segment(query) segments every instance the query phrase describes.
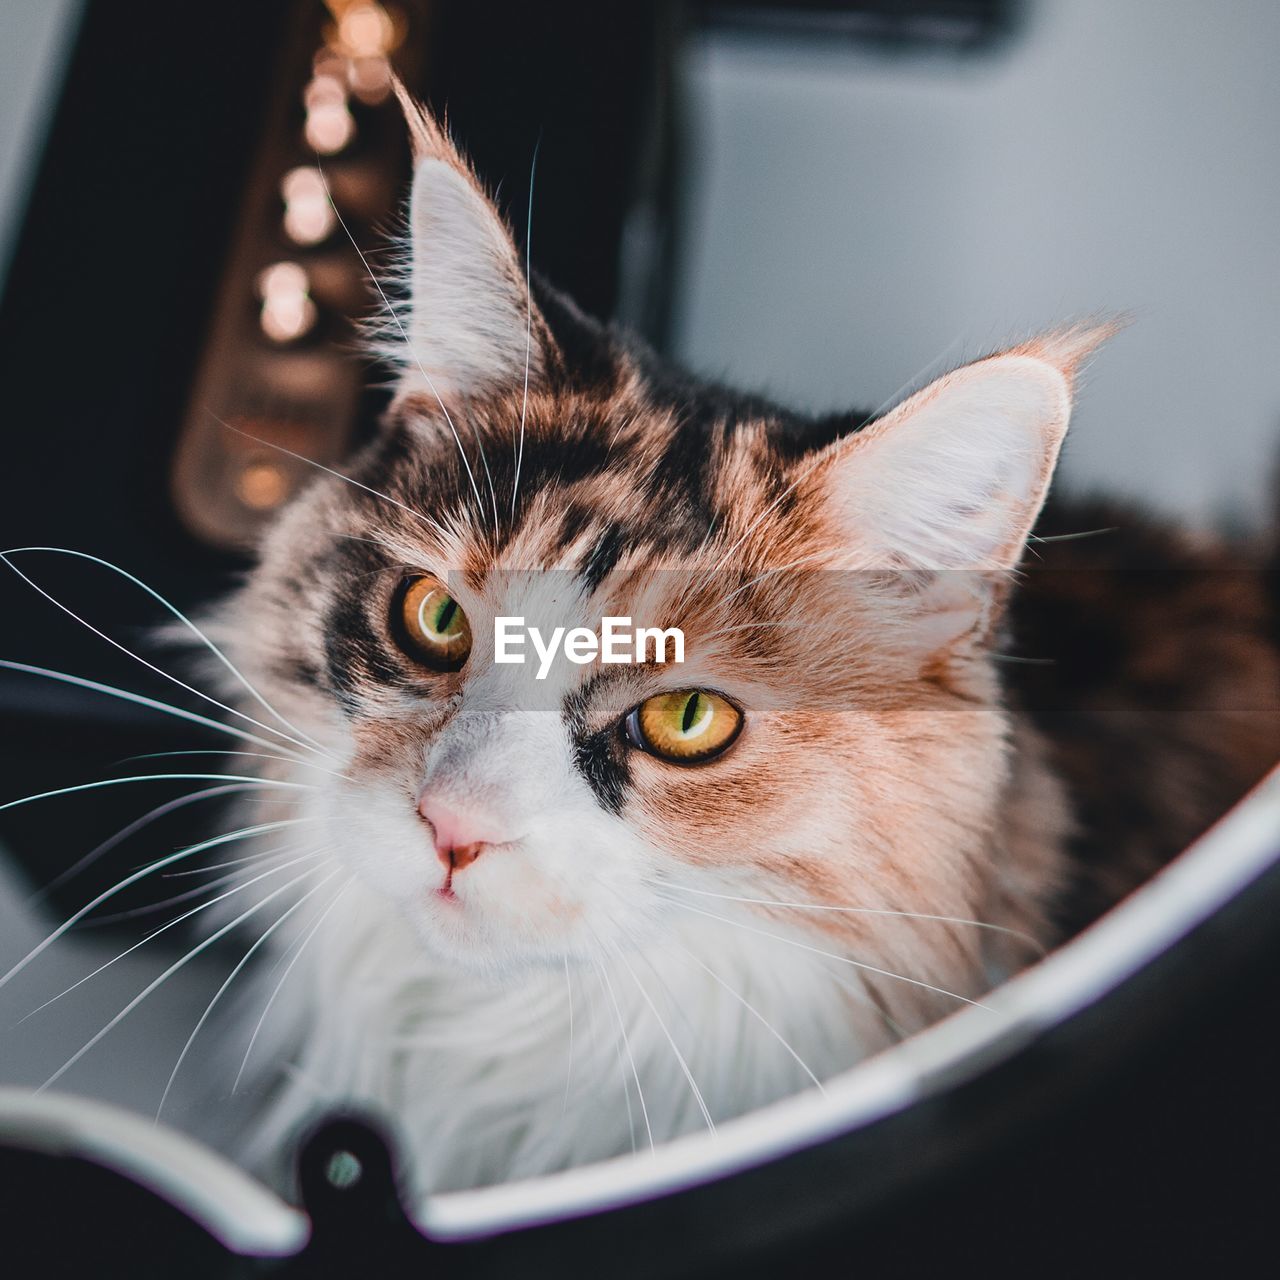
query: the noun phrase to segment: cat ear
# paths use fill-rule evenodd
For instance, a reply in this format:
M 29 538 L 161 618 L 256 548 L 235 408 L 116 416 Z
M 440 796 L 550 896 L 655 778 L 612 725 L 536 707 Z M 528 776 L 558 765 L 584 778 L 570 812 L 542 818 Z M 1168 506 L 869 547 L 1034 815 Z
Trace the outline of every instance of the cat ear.
M 555 354 L 553 339 L 531 299 L 528 283 L 509 229 L 469 165 L 458 152 L 439 123 L 396 82 L 396 91 L 410 131 L 414 165 L 409 215 L 409 314 L 402 317 L 404 335 L 393 325 L 386 351 L 402 369 L 401 389 L 440 398 L 447 404 L 469 396 L 524 386 L 527 368 L 530 385 L 537 385 Z
M 1018 564 L 1027 537 L 1045 499 L 1070 416 L 1074 377 L 1084 359 L 1115 330 L 1114 325 L 1067 330 L 979 361 L 945 375 L 860 432 L 830 445 L 809 479 L 816 487 L 822 523 L 849 568 L 1004 571 Z

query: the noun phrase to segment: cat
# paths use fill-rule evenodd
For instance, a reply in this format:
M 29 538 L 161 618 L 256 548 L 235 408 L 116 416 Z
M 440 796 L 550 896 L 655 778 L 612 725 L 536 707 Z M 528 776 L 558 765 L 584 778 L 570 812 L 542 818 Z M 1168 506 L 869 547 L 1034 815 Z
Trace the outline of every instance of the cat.
M 289 878 L 263 873 L 253 924 L 274 920 L 221 1035 L 258 1108 L 245 1133 L 217 1135 L 263 1175 L 279 1178 L 293 1134 L 326 1106 L 366 1105 L 389 1117 L 420 1193 L 490 1184 L 615 1156 L 696 1132 L 823 1081 L 981 996 L 1119 900 L 1208 826 L 1280 757 L 1276 607 L 1239 548 L 1110 506 L 1047 498 L 1080 371 L 1112 327 L 1066 327 L 953 370 L 871 422 L 858 413 L 812 418 L 686 376 L 529 274 L 497 209 L 437 121 L 401 93 L 414 153 L 405 302 L 386 318 L 379 341 L 399 380 L 379 434 L 341 473 L 318 475 L 265 535 L 253 575 L 212 626 L 259 700 L 231 681 L 225 695 L 279 733 L 273 759 L 246 759 L 267 782 L 243 816 Z M 597 628 L 610 615 L 683 631 L 683 663 L 551 663 L 548 670 L 494 663 L 495 617 Z M 209 1059 L 213 1092 L 229 1092 L 228 1064 Z M 301 830 L 306 854 L 271 853 Z

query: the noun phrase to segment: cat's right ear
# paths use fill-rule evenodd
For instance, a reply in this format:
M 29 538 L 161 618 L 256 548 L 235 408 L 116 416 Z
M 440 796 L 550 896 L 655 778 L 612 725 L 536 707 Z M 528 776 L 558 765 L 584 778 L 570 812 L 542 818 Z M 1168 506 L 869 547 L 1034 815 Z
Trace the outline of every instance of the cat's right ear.
M 1075 380 L 1082 363 L 1117 327 L 1105 324 L 1063 330 L 957 369 L 914 394 L 882 418 L 830 446 L 803 470 L 798 488 L 827 563 L 834 568 L 874 572 L 882 585 L 898 583 L 899 592 L 885 587 L 885 599 L 910 600 L 917 619 L 914 635 L 930 654 L 988 636 L 1003 607 L 1009 582 L 1046 495 L 1070 416 Z
M 804 477 L 803 486 L 831 541 L 852 567 L 939 571 L 1007 572 L 1015 568 L 1047 492 L 1071 412 L 1074 385 L 1079 367 L 1118 327 L 1109 323 L 1061 330 L 955 370 L 916 393 L 880 419 L 829 447 Z
M 408 314 L 387 330 L 384 351 L 401 369 L 400 393 L 420 393 L 451 407 L 461 400 L 516 388 L 540 383 L 557 357 L 554 341 L 535 304 L 511 232 L 477 177 L 436 120 L 397 83 L 395 88 L 411 134 L 414 168 L 409 216 Z

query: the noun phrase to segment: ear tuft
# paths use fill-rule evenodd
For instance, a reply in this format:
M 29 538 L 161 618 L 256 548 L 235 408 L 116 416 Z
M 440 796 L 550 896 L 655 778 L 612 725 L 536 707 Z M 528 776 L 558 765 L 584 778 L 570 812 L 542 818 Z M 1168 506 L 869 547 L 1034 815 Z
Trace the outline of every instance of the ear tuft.
M 1128 325 L 1128 317 L 1119 316 L 1106 319 L 1083 321 L 1040 335 L 1017 347 L 1011 349 L 1008 354 L 1024 355 L 1041 360 L 1058 368 L 1073 386 L 1088 360 L 1105 344 Z
M 445 125 L 438 121 L 424 105 L 414 99 L 398 76 L 392 76 L 393 90 L 404 117 L 409 136 L 415 170 L 426 159 L 440 160 L 464 173 L 479 186 L 473 171 L 449 138 Z

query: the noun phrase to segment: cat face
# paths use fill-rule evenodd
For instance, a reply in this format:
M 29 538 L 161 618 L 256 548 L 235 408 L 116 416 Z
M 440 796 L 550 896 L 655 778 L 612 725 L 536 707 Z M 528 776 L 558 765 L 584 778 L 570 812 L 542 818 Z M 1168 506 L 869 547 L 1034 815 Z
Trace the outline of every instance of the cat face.
M 806 903 L 814 936 L 880 964 L 909 962 L 918 978 L 981 985 L 974 930 L 922 933 L 897 912 L 981 918 L 1001 871 L 992 853 L 1007 765 L 1007 728 L 990 659 L 1007 580 L 1043 498 L 1069 414 L 1071 374 L 1099 334 L 1061 334 L 955 371 L 861 430 L 857 418 L 808 425 L 763 403 L 685 382 L 545 288 L 530 289 L 507 228 L 433 121 L 409 107 L 416 152 L 407 311 L 381 335 L 401 371 L 398 393 L 378 439 L 339 477 L 321 477 L 279 520 L 235 615 L 238 657 L 274 701 L 332 753 L 335 773 L 320 775 L 322 815 L 336 851 L 358 876 L 397 905 L 432 952 L 452 964 L 503 973 L 660 941 L 676 920 L 735 909 L 767 922 L 772 903 Z M 683 632 L 683 662 L 612 663 L 495 661 L 495 618 L 598 632 L 606 616 Z

